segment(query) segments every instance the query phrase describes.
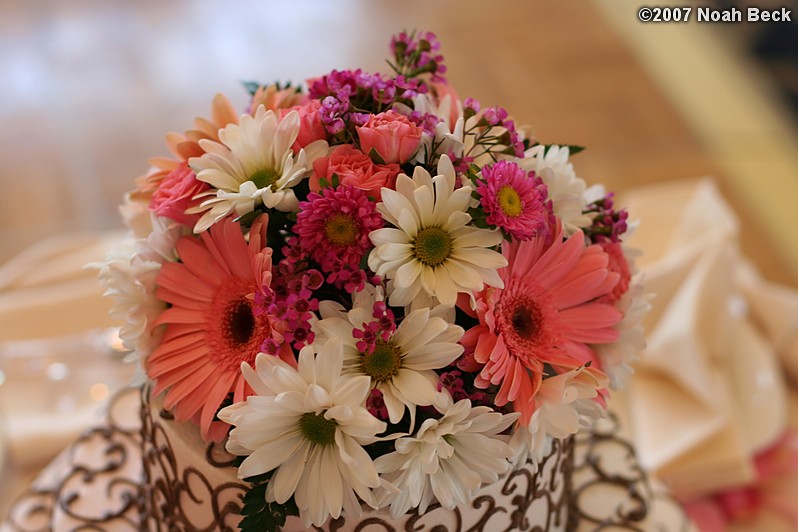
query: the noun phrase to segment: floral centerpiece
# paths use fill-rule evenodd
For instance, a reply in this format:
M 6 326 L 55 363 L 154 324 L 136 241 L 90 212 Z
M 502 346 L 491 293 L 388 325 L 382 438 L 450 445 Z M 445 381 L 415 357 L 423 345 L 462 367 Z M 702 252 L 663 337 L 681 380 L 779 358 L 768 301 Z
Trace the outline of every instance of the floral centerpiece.
M 156 158 L 122 208 L 133 236 L 109 257 L 100 274 L 124 324 L 121 334 L 177 421 L 196 422 L 204 440 L 226 441 L 228 451 L 240 457 L 239 476 L 253 483 L 244 505 L 242 528 L 276 527 L 289 514 L 299 514 L 307 525 L 318 525 L 345 512 L 357 515 L 364 504 L 399 515 L 417 507 L 422 513 L 435 500 L 448 509 L 466 501 L 481 484 L 494 482 L 516 465 L 541 458 L 551 440 L 575 434 L 586 420 L 601 415 L 609 387 L 620 383 L 643 344 L 640 320 L 647 303 L 622 240 L 628 228 L 626 211 L 615 209 L 612 196 L 576 177 L 569 157 L 582 148 L 542 144 L 526 135 L 504 109 L 461 99 L 446 81 L 438 42 L 432 33 L 402 33 L 391 40 L 391 76 L 354 70 L 335 71 L 308 81 L 306 90 L 288 85 L 247 83 L 252 99 L 242 115 L 221 94 L 214 99 L 210 118 L 196 119 L 195 129 L 166 137 L 173 158 Z

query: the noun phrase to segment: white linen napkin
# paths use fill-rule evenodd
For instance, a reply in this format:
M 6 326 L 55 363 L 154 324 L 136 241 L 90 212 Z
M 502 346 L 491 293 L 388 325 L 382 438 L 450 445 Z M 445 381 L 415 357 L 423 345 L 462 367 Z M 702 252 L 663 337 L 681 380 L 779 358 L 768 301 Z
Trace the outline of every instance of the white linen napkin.
M 76 233 L 57 235 L 36 243 L 0 267 L 0 342 L 60 336 L 114 325 L 108 313 L 110 307 L 109 302 L 102 298 L 102 288 L 97 280 L 97 271 L 84 268 L 84 264 L 103 260 L 108 249 L 121 238 L 121 233 L 111 232 L 98 234 Z
M 0 438 L 4 432 L 5 442 L 0 442 L 0 448 L 4 447 L 12 464 L 18 469 L 39 468 L 89 425 L 97 421 L 98 406 L 113 387 L 127 382 L 129 370 L 113 359 L 107 342 L 103 344 L 103 330 L 114 325 L 108 313 L 110 305 L 103 297 L 96 270 L 84 268 L 87 263 L 102 261 L 108 251 L 121 236 L 116 232 L 95 234 L 77 233 L 57 235 L 36 243 L 0 267 L 0 401 Z
M 646 325 L 648 345 L 628 388 L 613 401 L 613 407 L 624 409 L 643 465 L 655 472 L 681 497 L 691 498 L 750 481 L 753 477 L 752 455 L 773 443 L 786 427 L 787 413 L 786 389 L 777 354 L 782 356 L 786 366 L 798 371 L 798 297 L 787 289 L 764 283 L 738 250 L 738 220 L 710 179 L 642 187 L 625 194 L 618 203 L 628 208 L 631 217 L 643 222 L 629 243 L 643 251 L 639 264 L 645 275 L 646 288 L 656 294 Z

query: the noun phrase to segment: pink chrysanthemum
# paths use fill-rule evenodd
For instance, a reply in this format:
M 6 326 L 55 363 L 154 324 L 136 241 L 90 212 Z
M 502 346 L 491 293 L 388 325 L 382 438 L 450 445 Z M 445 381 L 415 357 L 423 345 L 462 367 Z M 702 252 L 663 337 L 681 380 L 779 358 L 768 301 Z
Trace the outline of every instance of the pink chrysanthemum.
M 477 191 L 481 197 L 481 204 L 487 215 L 486 222 L 500 228 L 517 240 L 525 241 L 537 236 L 549 237 L 552 217 L 552 208 L 546 185 L 532 172 L 527 172 L 515 163 L 507 161 L 500 161 L 494 164 L 482 167 L 483 182 L 478 186 Z
M 228 219 L 219 222 L 198 236 L 182 237 L 175 246 L 181 262 L 165 263 L 157 278 L 156 296 L 171 305 L 161 316 L 158 323 L 167 325 L 162 342 L 149 357 L 146 367 L 149 377 L 155 381 L 154 394 L 167 390 L 164 402 L 166 409 L 173 409 L 178 422 L 193 419 L 200 425 L 203 439 L 219 440 L 226 435 L 229 425 L 214 420 L 217 412 L 229 394 L 233 394 L 234 402 L 242 401 L 252 392 L 241 375 L 241 362 L 253 364 L 263 342 L 269 338 L 282 341 L 281 323 L 268 314 L 253 311 L 254 295 L 268 289 L 271 281 L 271 248 L 265 247 L 267 218 L 263 216 L 253 223 L 248 244 L 239 224 Z M 294 361 L 289 347 L 284 344 L 284 350 L 278 354 L 287 361 Z
M 310 193 L 307 201 L 301 203 L 294 230 L 297 235 L 301 249 L 320 265 L 322 272 L 326 274 L 328 283 L 339 284 L 349 278 L 349 271 L 360 271 L 360 262 L 371 248 L 369 233 L 384 226 L 382 217 L 376 210 L 374 202 L 370 201 L 365 191 L 351 186 L 342 185 L 334 189 L 328 188 L 318 193 Z
M 535 409 L 535 395 L 541 383 L 545 364 L 560 372 L 597 362 L 595 354 L 586 344 L 600 344 L 614 341 L 619 333 L 614 328 L 623 315 L 614 306 L 593 301 L 609 293 L 618 281 L 618 274 L 608 271 L 608 256 L 598 245 L 584 246 L 584 235 L 579 231 L 564 242 L 560 230 L 549 248 L 539 236 L 527 242 L 503 244 L 503 253 L 510 263 L 498 272 L 504 283 L 504 290 L 490 287 L 476 294 L 478 325 L 467 331 L 462 340 L 468 351 L 473 350 L 474 361 L 483 366 L 474 383 L 479 387 L 500 386 L 495 400 L 498 407 L 512 401 L 514 410 L 521 412 L 520 423 L 527 424 Z

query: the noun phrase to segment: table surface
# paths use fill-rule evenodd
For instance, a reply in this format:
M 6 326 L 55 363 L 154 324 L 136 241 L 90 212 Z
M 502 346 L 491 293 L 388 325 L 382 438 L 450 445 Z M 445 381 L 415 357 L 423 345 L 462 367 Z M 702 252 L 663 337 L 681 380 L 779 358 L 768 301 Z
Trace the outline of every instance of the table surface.
M 224 92 L 242 108 L 246 101 L 238 80 L 304 79 L 335 68 L 360 67 L 383 71 L 389 34 L 411 28 L 434 29 L 442 42 L 450 80 L 461 96 L 506 107 L 519 123 L 528 123 L 541 141 L 589 146 L 575 160 L 578 175 L 621 192 L 638 185 L 711 174 L 742 219 L 742 249 L 770 279 L 798 287 L 797 240 L 788 232 L 798 225 L 797 212 L 785 210 L 782 196 L 798 185 L 790 153 L 768 150 L 780 142 L 795 142 L 795 133 L 761 79 L 749 93 L 751 67 L 726 38 L 707 25 L 689 24 L 681 28 L 644 26 L 635 21 L 638 2 L 605 0 L 548 2 L 514 0 L 486 5 L 475 0 L 405 1 L 348 0 L 332 3 L 302 1 L 287 3 L 156 1 L 110 3 L 97 0 L 45 0 L 41 2 L 0 2 L 0 118 L 5 126 L 0 132 L 0 183 L 6 199 L 0 212 L 0 263 L 37 239 L 61 230 L 98 230 L 120 226 L 116 206 L 136 175 L 145 172 L 147 158 L 167 154 L 163 134 L 188 128 L 194 117 L 207 113 L 213 93 Z M 716 100 L 754 116 L 741 128 L 730 127 Z M 720 95 L 699 84 L 686 93 L 677 80 L 722 80 L 727 89 Z M 0 516 L 15 488 L 4 482 L 0 494 Z M 685 47 L 684 36 L 715 44 L 695 51 Z M 676 76 L 666 56 L 686 67 Z M 768 119 L 761 127 L 750 125 L 759 116 Z M 753 184 L 763 193 L 751 193 Z
M 575 160 L 580 177 L 616 190 L 664 180 L 713 175 L 743 221 L 743 247 L 770 279 L 798 286 L 798 240 L 791 233 L 798 220 L 790 199 L 798 196 L 798 141 L 766 82 L 733 41 L 734 30 L 706 24 L 641 24 L 636 16 L 640 2 L 628 0 L 506 1 L 489 6 L 475 0 L 409 1 L 273 2 L 153 2 L 109 3 L 96 0 L 46 0 L 39 2 L 0 2 L 0 76 L 0 118 L 5 126 L 0 133 L 0 184 L 8 200 L 0 211 L 0 262 L 35 240 L 55 231 L 104 229 L 121 225 L 116 207 L 135 176 L 145 173 L 147 158 L 167 154 L 162 135 L 187 128 L 195 116 L 207 113 L 213 93 L 222 91 L 243 107 L 246 98 L 238 80 L 302 80 L 335 68 L 356 67 L 384 71 L 388 36 L 402 29 L 432 29 L 438 33 L 449 70 L 448 77 L 462 95 L 505 106 L 520 124 L 530 124 L 540 140 L 588 146 Z

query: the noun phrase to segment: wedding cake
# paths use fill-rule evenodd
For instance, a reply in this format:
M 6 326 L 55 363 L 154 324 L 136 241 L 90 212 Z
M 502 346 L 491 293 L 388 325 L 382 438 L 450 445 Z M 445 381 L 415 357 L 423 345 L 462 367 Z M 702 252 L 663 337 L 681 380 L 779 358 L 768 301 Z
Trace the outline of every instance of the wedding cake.
M 621 384 L 643 344 L 641 318 L 648 305 L 623 237 L 628 233 L 627 212 L 615 208 L 612 195 L 577 178 L 569 158 L 582 148 L 544 144 L 528 136 L 502 107 L 484 107 L 470 98 L 461 101 L 447 81 L 439 44 L 433 33 L 401 33 L 391 40 L 391 76 L 344 69 L 308 81 L 306 85 L 246 83 L 250 102 L 241 113 L 221 94 L 214 99 L 210 117 L 197 119 L 193 129 L 166 137 L 173 158 L 156 158 L 121 208 L 132 236 L 111 254 L 99 274 L 123 324 L 120 335 L 140 364 L 145 385 L 141 401 L 142 527 L 151 530 L 440 530 L 573 530 L 574 435 L 603 414 L 610 388 Z

